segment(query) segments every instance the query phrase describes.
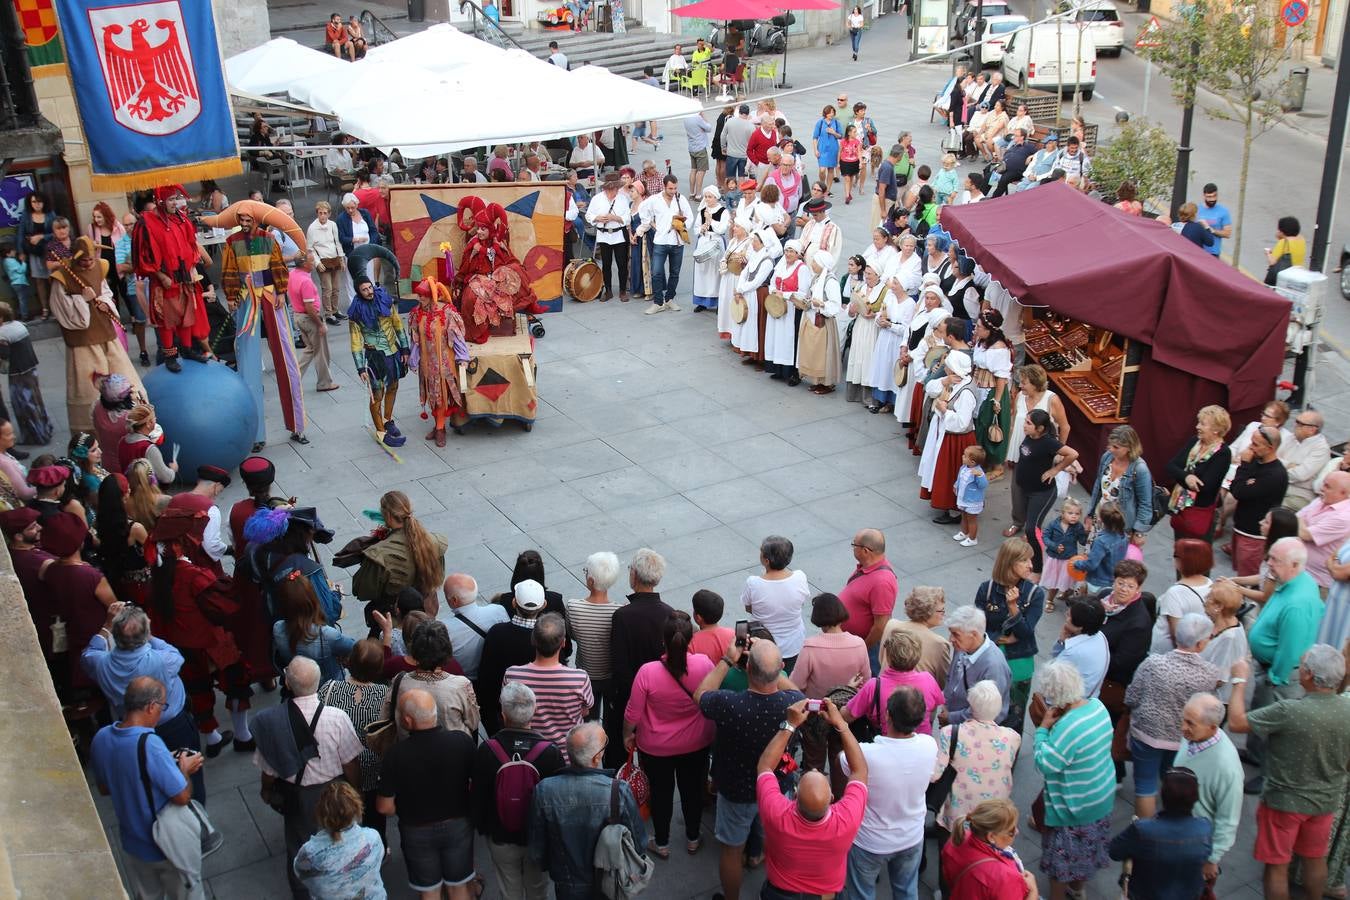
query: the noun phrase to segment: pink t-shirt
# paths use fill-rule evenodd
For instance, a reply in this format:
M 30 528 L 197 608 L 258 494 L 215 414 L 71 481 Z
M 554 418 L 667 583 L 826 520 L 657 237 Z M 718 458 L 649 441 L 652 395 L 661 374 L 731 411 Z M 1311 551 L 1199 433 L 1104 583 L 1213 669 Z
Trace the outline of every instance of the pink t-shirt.
M 307 303 L 317 310 L 319 302 L 319 294 L 310 273 L 300 269 L 295 269 L 290 274 L 288 285 L 288 294 L 293 312 L 305 315 Z
M 1336 553 L 1350 534 L 1350 498 L 1327 506 L 1319 496 L 1296 514 L 1309 532 L 1311 540 L 1304 542 L 1307 549 L 1307 560 L 1306 569 L 1321 588 L 1329 588 L 1332 581 L 1327 565 L 1329 558 Z
M 870 676 L 870 664 L 865 643 L 856 635 L 845 632 L 815 634 L 805 640 L 791 675 L 793 682 L 810 698 L 823 698 L 831 689 L 848 683 L 860 673 L 864 678 Z
M 856 569 L 853 577 L 838 594 L 849 614 L 849 619 L 843 624 L 843 630 L 866 639 L 877 616 L 890 616 L 893 612 L 898 591 L 897 579 L 886 560 L 882 559 L 868 569 Z
M 877 722 L 874 714 L 876 709 L 875 696 L 878 678 L 869 679 L 847 705 L 847 710 L 856 718 L 867 717 L 884 730 L 886 726 L 886 707 L 891 694 L 899 687 L 913 687 L 923 695 L 925 703 L 925 717 L 915 733 L 931 735 L 933 711 L 945 702 L 943 691 L 930 673 L 916 670 L 903 672 L 883 667 L 880 679 L 882 693 L 880 703 L 883 722 Z
M 704 655 L 715 663 L 723 658 L 734 640 L 735 634 L 734 629 L 722 626 L 714 626 L 696 632 L 691 640 L 689 647 L 690 652 Z
M 818 822 L 809 821 L 800 814 L 795 803 L 780 792 L 777 780 L 772 772 L 761 772 L 758 777 L 756 787 L 759 812 L 765 832 L 766 867 L 768 880 L 783 891 L 822 894 L 838 893 L 844 888 L 848 854 L 861 823 L 867 805 L 868 789 L 864 783 L 855 780 L 848 783 L 840 800 L 832 805 L 828 814 Z
M 712 743 L 716 725 L 704 716 L 691 696 L 715 664 L 702 654 L 690 652 L 687 656 L 687 672 L 678 682 L 660 659 L 641 665 L 635 678 L 625 712 L 625 720 L 636 725 L 637 746 L 641 752 L 662 756 L 675 756 L 706 748 Z

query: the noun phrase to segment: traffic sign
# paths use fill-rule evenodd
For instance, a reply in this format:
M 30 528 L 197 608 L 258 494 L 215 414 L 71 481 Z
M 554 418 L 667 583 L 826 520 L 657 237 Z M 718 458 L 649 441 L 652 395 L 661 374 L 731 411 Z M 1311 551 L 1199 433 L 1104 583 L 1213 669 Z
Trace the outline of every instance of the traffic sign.
M 1161 31 L 1161 25 L 1156 16 L 1150 16 L 1149 22 L 1139 33 L 1135 45 L 1136 49 L 1156 48 L 1162 45 L 1159 35 Z M 1288 3 L 1300 3 L 1304 0 L 1288 0 Z
M 1283 23 L 1288 27 L 1292 28 L 1301 25 L 1307 20 L 1309 13 L 1309 6 L 1307 0 L 1286 0 L 1281 9 L 1280 16 Z

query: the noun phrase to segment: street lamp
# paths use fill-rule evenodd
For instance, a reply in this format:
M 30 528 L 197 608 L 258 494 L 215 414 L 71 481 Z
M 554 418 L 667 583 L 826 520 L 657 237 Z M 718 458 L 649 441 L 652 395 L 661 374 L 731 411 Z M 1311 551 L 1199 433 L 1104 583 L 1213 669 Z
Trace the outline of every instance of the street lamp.
M 1200 2 L 1178 6 L 1178 15 L 1192 30 L 1193 37 L 1190 49 L 1191 69 L 1186 78 L 1181 134 L 1177 150 L 1177 161 L 1172 192 L 1171 217 L 1175 220 L 1181 205 L 1185 203 L 1189 176 L 1189 161 L 1192 150 L 1191 141 L 1195 97 L 1199 75 L 1200 42 L 1193 32 L 1199 22 L 1203 21 L 1204 11 Z

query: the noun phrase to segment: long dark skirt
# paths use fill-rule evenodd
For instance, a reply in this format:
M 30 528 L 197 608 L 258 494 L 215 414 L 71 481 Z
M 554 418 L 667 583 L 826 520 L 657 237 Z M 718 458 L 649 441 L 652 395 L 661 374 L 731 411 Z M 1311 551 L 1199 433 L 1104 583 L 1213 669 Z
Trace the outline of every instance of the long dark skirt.
M 54 430 L 45 406 L 36 372 L 9 376 L 9 392 L 12 411 L 19 435 L 17 443 L 25 445 L 43 446 L 51 440 Z

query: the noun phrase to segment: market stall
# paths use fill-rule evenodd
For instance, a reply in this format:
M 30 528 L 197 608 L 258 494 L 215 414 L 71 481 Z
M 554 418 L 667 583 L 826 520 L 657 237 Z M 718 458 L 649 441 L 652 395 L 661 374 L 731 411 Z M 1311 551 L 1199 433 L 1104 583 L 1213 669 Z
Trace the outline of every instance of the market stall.
M 1193 432 L 1195 411 L 1207 404 L 1220 404 L 1232 414 L 1235 429 L 1255 418 L 1272 395 L 1282 369 L 1290 304 L 1273 291 L 1190 243 L 1162 223 L 1125 214 L 1066 186 L 1053 184 L 994 200 L 941 210 L 941 224 L 957 244 L 1017 300 L 1006 314 L 1020 316 L 1027 357 L 1045 367 L 1065 405 L 1072 429 L 1070 442 L 1087 461 L 1098 459 L 1111 429 L 1127 421 L 1139 432 L 1150 469 L 1157 475 Z

